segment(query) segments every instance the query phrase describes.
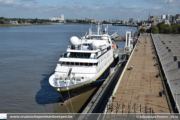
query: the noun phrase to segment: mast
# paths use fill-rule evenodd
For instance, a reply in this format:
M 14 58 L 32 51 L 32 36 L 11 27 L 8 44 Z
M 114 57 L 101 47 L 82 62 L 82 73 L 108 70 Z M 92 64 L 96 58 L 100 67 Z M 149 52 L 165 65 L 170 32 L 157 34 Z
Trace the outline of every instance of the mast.
M 97 32 L 98 36 L 99 34 L 100 27 L 98 22 L 98 27 Z

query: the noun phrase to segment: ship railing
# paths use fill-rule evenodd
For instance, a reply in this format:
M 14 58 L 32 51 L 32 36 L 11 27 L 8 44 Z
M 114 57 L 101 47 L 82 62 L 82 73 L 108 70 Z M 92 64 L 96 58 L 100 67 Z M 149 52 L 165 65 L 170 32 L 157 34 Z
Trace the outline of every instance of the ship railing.
M 68 77 L 67 76 L 65 80 L 61 79 L 61 77 L 57 77 L 59 78 L 55 78 L 54 81 L 54 86 L 59 87 L 61 86 L 61 83 L 67 83 L 63 85 L 68 86 L 69 86 L 71 82 L 72 86 L 73 84 L 77 84 L 77 81 L 81 82 L 81 81 L 90 79 L 90 77 L 72 77 L 70 78 Z
M 80 59 L 78 58 L 85 59 L 98 59 L 95 57 L 73 57 L 63 56 L 59 57 L 62 58 L 76 58 Z
M 98 32 L 92 32 L 91 35 L 98 35 Z M 99 32 L 99 35 L 103 34 L 101 33 L 103 32 Z
M 64 64 L 61 66 L 74 67 L 97 67 L 97 65 L 68 65 Z

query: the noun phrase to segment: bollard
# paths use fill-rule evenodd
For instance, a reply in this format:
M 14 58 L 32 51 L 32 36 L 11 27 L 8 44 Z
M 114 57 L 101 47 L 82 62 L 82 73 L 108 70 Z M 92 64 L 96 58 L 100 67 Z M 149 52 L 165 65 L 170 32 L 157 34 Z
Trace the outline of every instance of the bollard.
M 154 66 L 158 65 L 156 64 L 158 63 L 154 64 Z

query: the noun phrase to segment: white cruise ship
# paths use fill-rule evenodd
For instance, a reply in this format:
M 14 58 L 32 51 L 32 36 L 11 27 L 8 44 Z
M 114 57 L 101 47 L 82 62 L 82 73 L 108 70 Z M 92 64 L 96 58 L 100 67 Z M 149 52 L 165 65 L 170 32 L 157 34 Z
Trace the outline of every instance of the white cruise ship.
M 118 63 L 119 59 L 118 54 L 113 56 L 113 52 L 115 48 L 116 50 L 116 45 L 112 43 L 111 38 L 112 37 L 108 35 L 108 31 L 107 27 L 102 33 L 101 30 L 100 26 L 98 23 L 97 31 L 96 33 L 92 32 L 91 27 L 89 30 L 89 34 L 87 34 L 81 38 L 74 36 L 70 38 L 70 45 L 67 49 L 67 53 L 61 55 L 61 56 L 58 63 L 54 73 L 49 79 L 49 81 L 50 85 L 56 89 L 61 95 L 64 101 L 65 101 L 86 91 L 85 88 L 90 85 L 98 83 L 102 83 L 103 80 L 109 75 L 110 71 L 111 67 L 112 68 Z

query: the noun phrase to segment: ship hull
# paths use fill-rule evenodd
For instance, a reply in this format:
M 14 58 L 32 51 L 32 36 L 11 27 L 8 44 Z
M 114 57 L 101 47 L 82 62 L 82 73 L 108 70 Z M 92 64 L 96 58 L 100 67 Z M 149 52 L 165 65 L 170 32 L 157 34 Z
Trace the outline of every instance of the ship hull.
M 73 98 L 79 95 L 88 91 L 89 90 L 91 89 L 89 88 L 96 87 L 100 86 L 103 82 L 104 80 L 102 79 L 106 79 L 110 73 L 110 69 L 114 67 L 115 67 L 119 60 L 119 59 L 118 55 L 114 60 L 106 69 L 101 75 L 102 76 L 100 76 L 96 79 L 97 80 L 93 82 L 89 81 L 85 82 L 87 83 L 83 83 L 83 85 L 79 85 L 73 88 L 69 88 L 68 92 L 67 90 L 65 91 L 61 91 L 59 92 L 64 102 L 70 99 L 71 98 Z M 54 88 L 58 91 L 58 87 Z

